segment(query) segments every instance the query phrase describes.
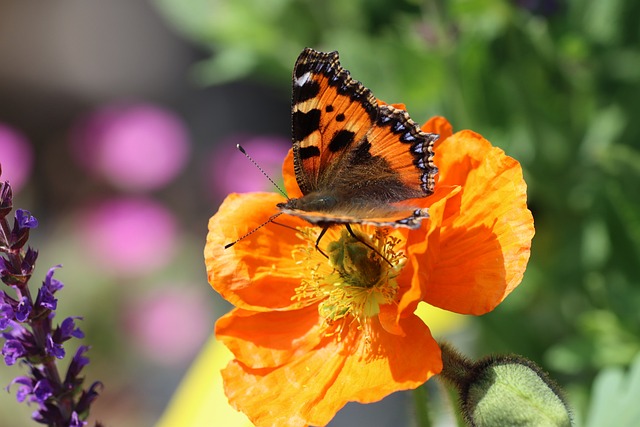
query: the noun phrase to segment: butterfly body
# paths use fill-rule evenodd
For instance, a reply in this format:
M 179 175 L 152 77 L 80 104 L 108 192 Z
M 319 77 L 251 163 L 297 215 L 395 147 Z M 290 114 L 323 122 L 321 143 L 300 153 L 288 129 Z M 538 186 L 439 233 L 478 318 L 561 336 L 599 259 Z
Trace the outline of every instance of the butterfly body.
M 401 226 L 416 228 L 422 219 L 428 217 L 426 210 L 418 208 L 419 203 L 412 203 L 412 199 L 418 199 L 433 194 L 437 169 L 433 163 L 433 145 L 439 136 L 423 132 L 404 110 L 388 105 L 380 105 L 369 89 L 351 77 L 348 71 L 340 67 L 338 52 L 325 53 L 306 48 L 297 59 L 293 75 L 292 122 L 293 156 L 296 179 L 303 196 L 277 205 L 283 213 L 301 217 L 311 223 L 325 227 L 335 224 L 361 223 L 382 226 Z

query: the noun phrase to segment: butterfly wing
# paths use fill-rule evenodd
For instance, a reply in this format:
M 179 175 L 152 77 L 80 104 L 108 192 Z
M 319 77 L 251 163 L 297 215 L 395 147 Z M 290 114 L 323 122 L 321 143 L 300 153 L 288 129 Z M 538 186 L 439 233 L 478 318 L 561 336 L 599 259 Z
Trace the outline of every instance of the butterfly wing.
M 292 121 L 294 166 L 297 181 L 303 195 L 301 199 L 292 199 L 278 206 L 285 212 L 302 217 L 311 223 L 320 224 L 362 222 L 381 225 L 414 225 L 427 215 L 424 211 L 410 206 L 397 206 L 399 202 L 427 196 L 433 193 L 437 169 L 433 162 L 433 146 L 439 135 L 424 133 L 404 110 L 388 105 L 379 105 L 372 93 L 340 66 L 338 52 L 324 53 L 305 48 L 296 62 L 293 75 Z
M 383 159 L 386 167 L 392 171 L 400 181 L 405 194 L 400 194 L 402 198 L 424 197 L 433 193 L 435 185 L 435 177 L 438 171 L 434 163 L 434 145 L 440 135 L 423 132 L 418 124 L 411 119 L 407 111 L 388 105 L 380 105 L 376 123 L 367 137 L 371 145 L 369 152 L 372 157 Z
M 343 164 L 344 157 L 357 143 L 363 139 L 375 123 L 378 112 L 377 101 L 370 91 L 359 82 L 351 78 L 349 72 L 340 66 L 338 52 L 323 53 L 307 48 L 300 55 L 295 64 L 293 75 L 292 120 L 292 132 L 295 174 L 298 184 L 303 194 L 307 194 L 327 185 L 338 166 Z

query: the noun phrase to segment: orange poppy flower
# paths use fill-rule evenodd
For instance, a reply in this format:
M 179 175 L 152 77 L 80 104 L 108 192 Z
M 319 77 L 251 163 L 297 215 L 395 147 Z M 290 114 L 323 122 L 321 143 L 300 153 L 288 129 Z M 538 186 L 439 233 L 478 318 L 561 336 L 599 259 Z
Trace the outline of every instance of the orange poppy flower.
M 437 116 L 424 125 L 422 130 L 441 134 L 435 148 L 435 162 L 440 171 L 435 194 L 423 199 L 430 216 L 418 230 L 352 226 L 359 239 L 355 239 L 340 226 L 330 227 L 320 244 L 328 259 L 314 248 L 319 229 L 296 217 L 284 215 L 225 250 L 223 246 L 261 225 L 277 212 L 276 204 L 285 200 L 280 195 L 268 193 L 231 194 L 210 221 L 204 256 L 210 284 L 236 307 L 216 323 L 216 335 L 236 357 L 222 372 L 226 393 L 232 406 L 246 414 L 255 425 L 297 426 L 326 424 L 348 401 L 375 402 L 395 391 L 416 388 L 442 370 L 441 352 L 425 323 L 413 314 L 420 300 L 457 313 L 480 315 L 493 309 L 520 283 L 527 263 L 534 231 L 532 216 L 526 206 L 526 188 L 519 163 L 471 130 L 452 134 L 450 123 Z M 285 187 L 291 197 L 299 196 L 290 152 L 284 164 Z

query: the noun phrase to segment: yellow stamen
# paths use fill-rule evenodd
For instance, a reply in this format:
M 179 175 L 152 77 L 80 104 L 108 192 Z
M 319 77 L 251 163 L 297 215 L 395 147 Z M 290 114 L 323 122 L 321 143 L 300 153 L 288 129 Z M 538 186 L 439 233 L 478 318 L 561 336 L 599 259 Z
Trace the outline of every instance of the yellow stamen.
M 359 234 L 357 239 L 343 228 L 337 240 L 330 242 L 326 247 L 327 259 L 314 248 L 318 232 L 311 228 L 300 229 L 300 237 L 305 242 L 294 249 L 294 257 L 302 268 L 303 275 L 301 283 L 292 299 L 297 300 L 302 304 L 317 303 L 319 312 L 329 326 L 338 320 L 348 323 L 355 320 L 361 326 L 371 317 L 378 315 L 381 305 L 394 303 L 397 292 L 396 278 L 407 260 L 405 255 L 395 249 L 400 240 L 391 236 L 383 229 L 376 229 L 372 235 Z

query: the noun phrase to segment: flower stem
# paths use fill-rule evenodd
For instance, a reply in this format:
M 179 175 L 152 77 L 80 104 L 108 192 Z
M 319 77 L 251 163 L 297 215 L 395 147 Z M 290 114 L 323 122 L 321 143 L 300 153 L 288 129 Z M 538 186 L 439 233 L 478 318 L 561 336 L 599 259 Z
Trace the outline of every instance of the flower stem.
M 461 410 L 461 404 L 458 392 L 455 388 L 443 382 L 441 384 L 446 394 L 453 409 L 453 414 L 455 417 L 456 425 L 459 427 L 467 427 L 467 424 L 464 418 L 463 414 Z
M 418 388 L 414 389 L 412 395 L 413 395 L 414 405 L 416 417 L 416 425 L 419 427 L 430 427 L 433 425 L 429 408 L 429 396 L 424 384 Z
M 455 350 L 452 346 L 446 343 L 440 343 L 442 354 L 443 368 L 440 374 L 445 380 L 456 387 L 459 391 L 463 389 L 469 381 L 470 377 L 473 373 L 475 364 Z

